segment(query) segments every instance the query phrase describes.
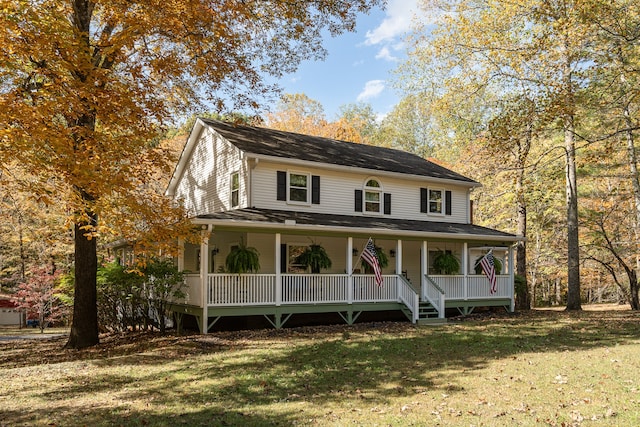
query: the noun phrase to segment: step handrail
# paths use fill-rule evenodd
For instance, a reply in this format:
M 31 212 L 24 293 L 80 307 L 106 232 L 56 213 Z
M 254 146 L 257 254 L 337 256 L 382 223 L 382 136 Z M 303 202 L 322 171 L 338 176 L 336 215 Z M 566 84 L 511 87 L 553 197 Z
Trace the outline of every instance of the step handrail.
M 445 298 L 446 296 L 444 290 L 432 279 L 425 273 L 424 278 L 425 278 L 424 285 L 423 297 L 435 308 L 438 313 L 438 318 L 442 319 L 445 318 Z
M 418 293 L 414 290 L 410 283 L 404 276 L 400 275 L 396 275 L 397 279 L 398 289 L 398 300 L 406 306 L 412 314 L 412 323 L 416 323 L 418 319 L 419 313 L 419 297 Z

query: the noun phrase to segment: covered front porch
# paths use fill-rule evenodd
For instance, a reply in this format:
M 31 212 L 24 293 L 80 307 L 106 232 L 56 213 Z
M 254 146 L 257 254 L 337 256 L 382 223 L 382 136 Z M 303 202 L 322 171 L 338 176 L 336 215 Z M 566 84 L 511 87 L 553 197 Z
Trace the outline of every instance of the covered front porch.
M 185 244 L 183 253 L 178 262 L 180 268 L 186 271 L 186 299 L 174 302 L 173 310 L 178 315 L 188 314 L 196 317 L 201 332 L 206 333 L 223 317 L 264 316 L 273 327 L 280 328 L 295 314 L 336 313 L 348 324 L 354 323 L 363 312 L 396 310 L 403 312 L 409 321 L 416 323 L 431 323 L 444 322 L 446 309 L 456 308 L 461 314 L 469 314 L 475 307 L 500 306 L 510 311 L 514 309 L 513 235 L 500 234 L 499 239 L 494 236 L 461 236 L 457 239 L 391 230 L 368 230 L 368 234 L 297 227 L 293 224 L 281 224 L 279 228 L 246 227 L 235 224 L 211 224 L 204 222 L 201 245 Z M 260 255 L 260 272 L 255 274 L 237 274 L 224 272 L 224 261 L 230 250 L 240 242 L 256 248 Z M 332 265 L 326 272 L 311 274 L 296 263 L 296 252 L 312 243 L 322 245 L 331 257 Z M 380 250 L 387 254 L 390 262 L 383 269 L 383 283 L 378 287 L 373 274 L 364 274 L 360 258 L 361 252 L 369 237 L 373 238 Z M 475 264 L 490 248 L 504 269 L 497 276 L 497 290 L 492 293 L 488 279 L 475 271 Z M 436 274 L 433 261 L 435 254 L 446 252 L 460 260 L 460 269 L 453 274 Z

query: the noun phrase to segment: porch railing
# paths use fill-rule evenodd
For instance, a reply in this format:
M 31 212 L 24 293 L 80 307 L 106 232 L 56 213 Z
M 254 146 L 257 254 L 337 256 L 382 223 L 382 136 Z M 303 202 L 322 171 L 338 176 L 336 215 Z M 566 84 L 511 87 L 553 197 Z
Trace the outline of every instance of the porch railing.
M 470 275 L 466 276 L 466 281 L 464 275 L 428 275 L 427 278 L 440 287 L 444 293 L 447 300 L 489 299 L 502 298 L 511 298 L 511 289 L 513 285 L 510 282 L 511 280 L 509 275 L 497 275 L 497 292 L 493 294 L 490 293 L 490 285 L 488 279 L 483 275 Z
M 418 297 L 408 284 L 399 284 L 400 278 L 395 275 L 383 275 L 383 284 L 378 286 L 373 275 L 352 275 L 352 289 L 349 293 L 349 275 L 343 274 L 281 274 L 281 292 L 279 297 L 276 291 L 276 274 L 208 274 L 207 279 L 207 305 L 213 306 L 278 305 L 305 303 L 309 304 L 326 303 L 393 302 L 401 298 L 413 305 L 412 299 L 406 296 L 410 293 Z
M 419 296 L 401 275 L 383 275 L 383 285 L 378 286 L 373 275 L 321 274 L 280 274 L 280 289 L 276 289 L 277 285 L 276 274 L 208 274 L 206 281 L 205 303 L 209 306 L 238 306 L 337 303 L 402 302 L 416 315 Z M 455 276 L 435 275 L 426 275 L 422 287 L 422 298 L 429 301 L 438 311 L 440 316 L 444 316 L 444 300 L 455 300 L 510 298 L 512 286 L 509 275 L 501 275 L 497 277 L 497 293 L 490 294 L 488 281 L 484 275 Z M 188 285 L 186 303 L 194 305 L 201 305 L 202 295 L 199 275 L 187 275 L 186 280 Z
M 417 322 L 419 315 L 419 296 L 414 290 L 409 282 L 402 276 L 397 276 L 397 286 L 398 300 L 402 303 L 408 308 L 412 315 L 412 322 L 415 323 Z
M 348 276 L 340 274 L 324 274 L 320 275 L 306 274 L 281 274 L 282 288 L 282 303 L 327 303 L 342 302 L 347 300 L 347 280 Z
M 275 275 L 267 274 L 210 274 L 207 278 L 207 285 L 208 305 L 225 306 L 272 304 L 276 304 L 275 285 Z
M 430 276 L 426 275 L 425 276 L 424 286 L 422 288 L 422 295 L 423 299 L 427 300 L 437 310 L 438 314 L 438 318 L 445 318 L 445 294 L 444 290 L 433 281 Z
M 185 286 L 184 290 L 186 295 L 184 303 L 192 305 L 202 305 L 202 288 L 201 284 L 200 275 L 196 273 L 197 274 L 185 274 Z

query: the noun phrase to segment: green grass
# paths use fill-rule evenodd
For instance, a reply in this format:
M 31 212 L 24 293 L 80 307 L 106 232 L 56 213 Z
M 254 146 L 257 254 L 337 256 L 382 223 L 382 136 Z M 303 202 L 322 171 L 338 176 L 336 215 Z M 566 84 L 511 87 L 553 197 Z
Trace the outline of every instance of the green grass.
M 4 383 L 0 401 L 0 425 L 88 425 L 92 426 L 239 425 L 352 425 L 409 426 L 640 426 L 640 314 L 627 311 L 574 312 L 537 312 L 479 318 L 435 327 L 416 327 L 407 323 L 383 323 L 342 326 L 218 333 L 183 337 L 136 334 L 124 337 L 105 336 L 98 347 L 80 351 L 62 349 L 65 339 L 0 342 L 0 377 Z

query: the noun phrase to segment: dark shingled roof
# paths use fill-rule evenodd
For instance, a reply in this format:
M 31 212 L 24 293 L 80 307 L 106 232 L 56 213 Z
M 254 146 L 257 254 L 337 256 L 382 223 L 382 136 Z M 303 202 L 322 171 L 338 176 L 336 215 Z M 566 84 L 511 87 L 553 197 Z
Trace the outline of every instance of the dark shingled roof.
M 475 185 L 477 182 L 413 154 L 388 148 L 347 142 L 265 128 L 231 124 L 204 118 L 199 119 L 213 128 L 226 139 L 242 151 L 253 154 L 296 159 L 352 167 L 414 175 L 460 181 Z
M 374 217 L 339 215 L 251 208 L 246 208 L 223 212 L 201 215 L 196 218 L 213 220 L 263 222 L 267 224 L 280 223 L 284 225 L 284 220 L 295 220 L 297 224 L 336 227 L 341 227 L 419 232 L 476 235 L 480 238 L 486 237 L 497 238 L 504 238 L 506 242 L 518 240 L 516 235 L 476 225 L 441 222 L 395 219 L 383 217 Z

